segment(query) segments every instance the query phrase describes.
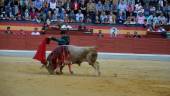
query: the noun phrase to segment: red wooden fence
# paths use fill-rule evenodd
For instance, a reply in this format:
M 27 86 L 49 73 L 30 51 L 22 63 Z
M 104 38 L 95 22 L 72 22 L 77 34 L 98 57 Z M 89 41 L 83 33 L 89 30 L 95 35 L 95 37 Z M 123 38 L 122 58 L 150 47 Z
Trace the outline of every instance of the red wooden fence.
M 101 39 L 97 38 L 97 36 L 84 36 L 72 35 L 71 38 L 71 44 L 75 45 L 84 46 L 96 46 L 98 51 L 102 52 L 106 52 L 123 53 L 138 53 L 157 54 L 170 54 L 170 40 L 166 39 L 158 38 L 139 38 L 141 39 L 135 38 L 110 38 L 106 37 Z M 43 39 L 43 38 L 48 37 L 48 35 L 38 36 L 32 36 L 28 35 L 24 36 L 12 35 L 0 35 L 0 49 L 15 50 L 36 50 L 39 44 Z M 57 45 L 55 42 L 51 42 L 51 44 L 47 46 L 48 51 L 49 50 L 53 50 Z M 58 37 L 60 36 L 55 36 Z

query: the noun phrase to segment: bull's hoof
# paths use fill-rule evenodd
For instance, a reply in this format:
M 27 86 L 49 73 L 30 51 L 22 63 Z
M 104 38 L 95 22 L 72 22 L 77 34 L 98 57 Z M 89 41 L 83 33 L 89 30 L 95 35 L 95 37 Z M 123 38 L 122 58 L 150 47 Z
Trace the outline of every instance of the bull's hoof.
M 75 73 L 72 71 L 69 72 L 73 75 Z
M 63 73 L 59 72 L 56 72 L 57 75 L 61 75 Z

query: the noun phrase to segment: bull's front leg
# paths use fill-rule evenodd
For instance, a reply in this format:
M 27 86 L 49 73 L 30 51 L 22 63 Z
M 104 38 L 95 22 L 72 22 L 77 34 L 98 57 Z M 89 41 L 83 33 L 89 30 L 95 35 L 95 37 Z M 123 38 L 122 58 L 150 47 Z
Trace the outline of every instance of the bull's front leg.
M 100 69 L 99 62 L 95 61 L 97 62 L 95 62 L 92 64 L 91 64 L 94 69 L 95 69 L 99 77 L 101 74 Z
M 71 65 L 73 64 L 68 64 L 69 71 L 72 75 L 73 73 L 73 71 L 71 69 Z

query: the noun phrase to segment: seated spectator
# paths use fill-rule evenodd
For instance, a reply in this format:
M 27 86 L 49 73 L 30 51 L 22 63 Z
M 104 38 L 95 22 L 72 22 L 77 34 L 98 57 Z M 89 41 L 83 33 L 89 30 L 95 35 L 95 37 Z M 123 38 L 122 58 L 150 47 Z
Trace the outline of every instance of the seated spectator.
M 84 13 L 83 15 L 80 9 L 76 15 L 76 22 L 83 22 L 84 20 Z
M 133 38 L 140 38 L 142 37 L 138 34 L 139 33 L 135 31 L 133 35 Z
M 23 36 L 27 34 L 25 32 L 22 28 L 19 33 L 19 35 L 23 35 Z
M 40 32 L 38 32 L 38 28 L 35 28 L 33 32 L 30 34 L 35 36 L 40 35 Z
M 113 14 L 112 10 L 108 16 L 108 20 L 109 18 L 108 22 L 111 24 L 115 24 L 116 22 L 116 16 L 117 15 Z
M 103 23 L 107 23 L 108 21 L 108 19 L 106 13 L 103 11 L 100 16 L 100 22 Z
M 162 12 L 160 16 L 158 16 L 158 20 L 159 20 L 161 25 L 165 25 L 167 23 L 167 19 L 165 17 L 163 13 Z
M 104 37 L 104 33 L 103 35 L 102 30 L 99 30 L 98 34 L 97 35 L 98 38 L 103 38 Z
M 126 22 L 125 20 L 124 24 L 136 24 L 135 18 L 132 14 L 131 12 L 129 17 L 128 15 Z
M 117 19 L 116 22 L 116 23 L 121 24 L 123 24 L 125 22 L 126 18 L 125 14 L 121 12 L 120 12 L 116 19 Z
M 8 25 L 6 32 L 5 30 L 5 34 L 13 34 L 13 33 Z
M 137 17 L 137 23 L 140 24 L 144 24 L 145 16 L 144 17 L 143 13 L 139 13 L 139 15 Z

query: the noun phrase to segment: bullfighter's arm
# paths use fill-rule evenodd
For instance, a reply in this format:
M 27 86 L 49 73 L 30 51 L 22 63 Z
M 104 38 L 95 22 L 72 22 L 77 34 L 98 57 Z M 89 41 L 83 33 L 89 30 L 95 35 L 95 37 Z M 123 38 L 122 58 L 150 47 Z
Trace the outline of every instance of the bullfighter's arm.
M 57 42 L 59 41 L 59 39 L 54 37 L 49 37 L 49 39 Z

